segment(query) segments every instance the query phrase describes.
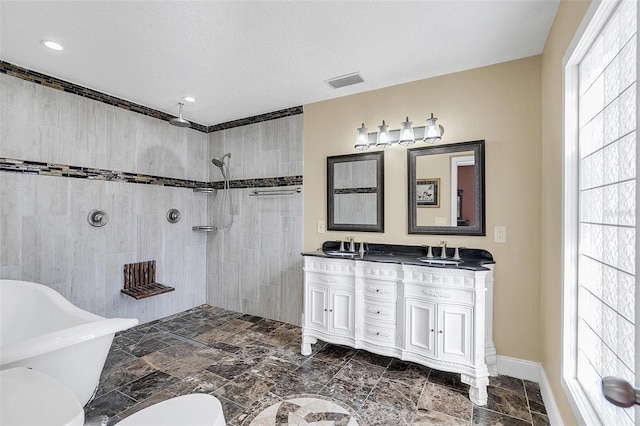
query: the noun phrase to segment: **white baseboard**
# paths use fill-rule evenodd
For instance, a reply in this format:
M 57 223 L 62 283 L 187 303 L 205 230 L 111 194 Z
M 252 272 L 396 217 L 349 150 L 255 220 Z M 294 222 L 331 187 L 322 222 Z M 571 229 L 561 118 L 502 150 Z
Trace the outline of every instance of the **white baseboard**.
M 563 426 L 564 424 L 561 417 L 545 372 L 540 363 L 498 355 L 497 357 L 497 366 L 499 374 L 539 383 L 541 393 L 551 426 Z
M 540 363 L 498 355 L 496 358 L 497 360 L 497 365 L 499 374 L 506 375 L 520 379 L 527 380 L 539 383 L 540 381 L 540 375 L 541 365 Z
M 551 426 L 563 426 L 564 424 L 561 417 L 557 406 L 549 383 L 546 374 L 544 370 L 541 365 L 540 370 L 540 382 L 539 382 L 541 393 L 549 419 Z

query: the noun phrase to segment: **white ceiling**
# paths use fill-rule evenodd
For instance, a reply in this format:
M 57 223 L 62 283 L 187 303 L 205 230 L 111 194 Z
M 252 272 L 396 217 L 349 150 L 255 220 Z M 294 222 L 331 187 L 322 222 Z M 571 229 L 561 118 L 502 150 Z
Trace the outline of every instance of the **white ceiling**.
M 185 96 L 195 96 L 197 103 L 184 105 L 184 118 L 205 125 L 211 125 L 323 100 L 534 55 L 541 53 L 560 0 L 309 1 L 16 1 L 0 0 L 0 59 L 177 116 L 177 104 Z M 325 80 L 354 72 L 360 72 L 366 82 L 340 89 L 331 89 Z M 51 51 L 40 44 L 41 40 L 53 40 L 65 46 L 62 52 Z

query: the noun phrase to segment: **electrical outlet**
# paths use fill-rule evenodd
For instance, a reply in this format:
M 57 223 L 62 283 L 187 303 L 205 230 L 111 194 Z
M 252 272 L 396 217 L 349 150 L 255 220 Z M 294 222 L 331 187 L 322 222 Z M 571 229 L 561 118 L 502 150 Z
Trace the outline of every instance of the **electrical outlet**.
M 326 229 L 325 225 L 325 221 L 321 220 L 318 220 L 317 223 L 317 233 L 321 234 L 325 233 Z
M 506 227 L 507 226 L 494 226 L 494 242 L 499 243 L 506 243 L 507 234 Z

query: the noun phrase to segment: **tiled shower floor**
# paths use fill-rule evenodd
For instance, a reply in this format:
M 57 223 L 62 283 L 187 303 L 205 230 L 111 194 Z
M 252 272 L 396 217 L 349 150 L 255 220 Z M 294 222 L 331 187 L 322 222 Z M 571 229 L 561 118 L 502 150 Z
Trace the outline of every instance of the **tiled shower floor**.
M 140 325 L 117 335 L 110 350 L 96 397 L 85 408 L 86 418 L 107 414 L 113 424 L 142 408 L 172 397 L 196 392 L 213 394 L 221 401 L 227 424 L 239 426 L 284 422 L 290 424 L 311 424 L 315 421 L 331 419 L 337 424 L 382 425 L 429 424 L 465 425 L 545 425 L 549 423 L 537 383 L 503 376 L 490 378 L 488 405 L 484 407 L 475 406 L 468 398 L 468 386 L 460 382 L 459 376 L 367 352 L 319 342 L 313 346 L 313 355 L 306 357 L 300 354 L 300 327 L 204 305 L 154 322 Z M 317 398 L 345 414 L 330 413 L 333 417 L 309 417 L 298 423 L 296 415 L 281 414 L 284 409 L 305 411 Z M 278 415 L 265 423 L 265 415 L 276 409 L 262 411 L 273 404 L 278 404 Z

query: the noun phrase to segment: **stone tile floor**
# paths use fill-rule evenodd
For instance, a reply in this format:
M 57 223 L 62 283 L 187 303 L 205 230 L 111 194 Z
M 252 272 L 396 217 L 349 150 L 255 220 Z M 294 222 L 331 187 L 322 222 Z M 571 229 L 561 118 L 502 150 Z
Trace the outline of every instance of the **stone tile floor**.
M 301 329 L 297 326 L 204 305 L 163 319 L 140 325 L 116 335 L 107 359 L 96 396 L 84 409 L 87 418 L 103 415 L 109 416 L 111 425 L 143 408 L 173 397 L 197 392 L 212 394 L 220 400 L 228 426 L 257 425 L 269 406 L 292 407 L 296 401 L 300 404 L 312 404 L 314 399 L 320 399 L 353 415 L 350 424 L 336 418 L 335 424 L 384 425 L 425 425 L 436 424 L 459 425 L 549 425 L 538 384 L 506 376 L 492 377 L 488 389 L 488 404 L 484 407 L 475 406 L 468 398 L 468 386 L 460 382 L 459 375 L 444 372 L 363 351 L 319 342 L 312 346 L 313 354 L 307 357 L 300 354 Z

